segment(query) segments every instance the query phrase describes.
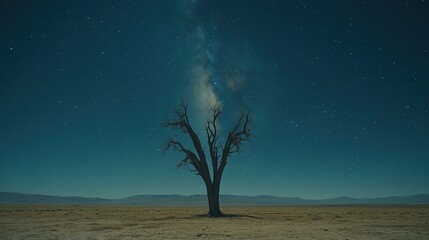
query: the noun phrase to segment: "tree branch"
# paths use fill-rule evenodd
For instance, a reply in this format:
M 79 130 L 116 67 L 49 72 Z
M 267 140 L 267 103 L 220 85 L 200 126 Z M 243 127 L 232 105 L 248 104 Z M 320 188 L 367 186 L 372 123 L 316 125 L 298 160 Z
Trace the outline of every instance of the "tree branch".
M 211 107 L 212 113 L 212 118 L 208 121 L 206 125 L 207 141 L 209 148 L 210 155 L 212 163 L 212 166 L 213 172 L 217 171 L 218 165 L 218 161 L 219 159 L 217 142 L 218 138 L 217 125 L 217 120 L 219 116 L 221 113 L 221 109 L 219 105 Z
M 207 122 L 205 128 L 211 161 L 213 176 L 213 181 L 212 181 L 206 159 L 206 156 L 202 147 L 201 141 L 191 126 L 188 116 L 188 105 L 182 100 L 180 106 L 174 110 L 177 119 L 163 123 L 164 128 L 165 127 L 179 128 L 180 129 L 191 138 L 195 151 L 185 148 L 181 142 L 170 139 L 165 143 L 164 152 L 171 149 L 184 153 L 184 158 L 178 163 L 177 167 L 185 166 L 189 168 L 191 164 L 199 176 L 200 175 L 208 186 L 214 185 L 219 186 L 225 166 L 227 165 L 228 157 L 232 154 L 240 151 L 243 143 L 248 141 L 252 138 L 250 126 L 252 119 L 249 111 L 246 112 L 242 111 L 238 120 L 228 134 L 226 141 L 223 146 L 218 145 L 218 129 L 217 122 L 219 117 L 222 112 L 220 106 L 214 106 L 211 108 L 212 114 L 211 118 Z M 220 148 L 222 151 L 221 155 L 219 152 Z
M 196 162 L 199 169 L 197 169 L 200 173 L 200 175 L 206 178 L 210 179 L 210 173 L 207 165 L 206 158 L 201 142 L 199 138 L 191 126 L 189 120 L 188 115 L 188 105 L 182 100 L 182 101 L 179 107 L 174 110 L 175 114 L 178 118 L 176 120 L 164 122 L 163 125 L 165 127 L 180 128 L 184 133 L 188 134 L 191 139 L 197 154 L 198 159 L 194 153 L 187 149 L 187 153 L 192 153 L 193 156 L 195 156 Z M 174 148 L 179 151 L 184 150 L 183 146 L 176 144 L 178 148 Z
M 228 157 L 232 154 L 241 150 L 241 144 L 244 142 L 250 141 L 251 137 L 252 137 L 251 132 L 251 128 L 250 130 L 249 125 L 252 120 L 249 110 L 247 113 L 241 112 L 239 119 L 232 129 L 229 133 L 223 149 L 221 162 L 218 171 L 217 169 L 217 174 L 221 176 L 223 172 L 224 167 L 226 166 Z
M 200 174 L 198 175 L 203 175 L 202 168 L 200 164 L 200 161 L 195 154 L 191 151 L 185 148 L 184 147 L 181 142 L 175 141 L 173 139 L 169 139 L 166 143 L 164 149 L 164 153 L 170 149 L 172 148 L 177 151 L 179 151 L 185 153 L 185 158 L 178 163 L 177 167 L 188 166 L 188 162 L 189 163 L 194 166 L 195 170 Z

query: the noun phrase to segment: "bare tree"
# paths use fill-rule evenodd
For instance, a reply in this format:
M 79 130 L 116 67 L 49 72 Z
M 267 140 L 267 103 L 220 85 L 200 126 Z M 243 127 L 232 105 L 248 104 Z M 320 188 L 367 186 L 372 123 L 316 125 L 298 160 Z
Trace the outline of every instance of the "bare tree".
M 172 121 L 165 122 L 163 127 L 170 127 L 179 129 L 190 137 L 194 148 L 193 150 L 184 146 L 181 142 L 170 138 L 165 145 L 164 152 L 170 149 L 184 153 L 184 158 L 179 162 L 178 167 L 186 166 L 187 167 L 201 177 L 205 184 L 207 192 L 209 211 L 208 215 L 211 217 L 220 217 L 225 215 L 220 211 L 219 199 L 220 185 L 223 173 L 229 158 L 232 154 L 240 151 L 243 142 L 249 141 L 251 137 L 251 130 L 249 126 L 251 122 L 251 116 L 250 111 L 246 112 L 242 112 L 236 123 L 229 132 L 225 142 L 223 145 L 218 144 L 219 134 L 217 123 L 219 117 L 222 112 L 220 106 L 213 106 L 211 109 L 211 118 L 206 122 L 205 129 L 207 136 L 207 143 L 211 162 L 212 176 L 209 170 L 209 165 L 202 145 L 200 139 L 191 126 L 188 116 L 188 105 L 182 100 L 181 104 L 174 112 L 177 118 Z

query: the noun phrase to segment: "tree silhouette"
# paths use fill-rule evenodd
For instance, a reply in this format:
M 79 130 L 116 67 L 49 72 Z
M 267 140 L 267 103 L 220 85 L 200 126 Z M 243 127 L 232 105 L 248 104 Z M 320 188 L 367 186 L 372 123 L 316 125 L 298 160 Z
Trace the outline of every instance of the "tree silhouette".
M 191 126 L 188 116 L 188 105 L 182 100 L 181 104 L 174 112 L 177 118 L 172 121 L 165 122 L 163 127 L 170 127 L 179 129 L 190 137 L 195 151 L 185 147 L 181 142 L 170 138 L 165 145 L 164 152 L 170 149 L 184 153 L 184 158 L 178 163 L 177 168 L 185 166 L 201 177 L 205 184 L 207 192 L 209 211 L 208 215 L 211 217 L 221 217 L 225 215 L 220 211 L 219 199 L 220 185 L 223 173 L 229 158 L 232 154 L 240 151 L 243 142 L 249 141 L 251 137 L 251 130 L 249 126 L 251 122 L 251 116 L 250 111 L 241 113 L 236 123 L 229 132 L 225 142 L 223 146 L 218 143 L 219 137 L 217 123 L 219 117 L 222 112 L 220 106 L 215 106 L 211 107 L 211 117 L 205 125 L 205 129 L 207 137 L 207 142 L 211 164 L 212 174 L 210 173 L 205 152 L 204 151 L 200 139 Z

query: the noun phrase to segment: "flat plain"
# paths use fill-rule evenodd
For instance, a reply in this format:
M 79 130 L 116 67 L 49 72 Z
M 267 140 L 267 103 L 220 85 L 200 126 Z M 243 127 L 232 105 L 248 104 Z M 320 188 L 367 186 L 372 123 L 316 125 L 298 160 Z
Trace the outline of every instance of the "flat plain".
M 0 209 L 0 239 L 176 239 L 429 239 L 429 206 L 345 206 L 261 207 L 226 207 L 222 210 L 230 216 L 221 218 L 209 218 L 205 216 L 206 208 L 200 207 L 160 207 L 116 206 L 60 206 L 2 205 Z

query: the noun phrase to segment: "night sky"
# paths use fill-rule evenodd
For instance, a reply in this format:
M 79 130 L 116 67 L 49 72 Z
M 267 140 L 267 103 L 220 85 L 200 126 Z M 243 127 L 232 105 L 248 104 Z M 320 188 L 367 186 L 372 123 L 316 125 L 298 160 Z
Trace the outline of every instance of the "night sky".
M 394 1 L 263 1 L 257 0 L 229 1 L 156 0 L 138 1 L 8 1 L 0 2 L 0 191 L 74 196 L 118 198 L 139 194 L 206 194 L 201 178 L 184 169 L 175 169 L 181 154 L 169 152 L 164 156 L 162 152 L 164 142 L 171 136 L 189 143 L 181 132 L 163 128 L 161 123 L 174 117 L 173 111 L 182 98 L 189 103 L 191 122 L 206 142 L 203 126 L 210 105 L 221 104 L 223 111 L 220 120 L 221 133 L 225 135 L 243 108 L 253 112 L 253 142 L 245 146 L 240 154 L 232 156 L 224 174 L 221 193 L 240 195 L 271 195 L 310 198 L 324 198 L 341 196 L 372 197 L 429 193 L 429 2 L 424 0 Z

